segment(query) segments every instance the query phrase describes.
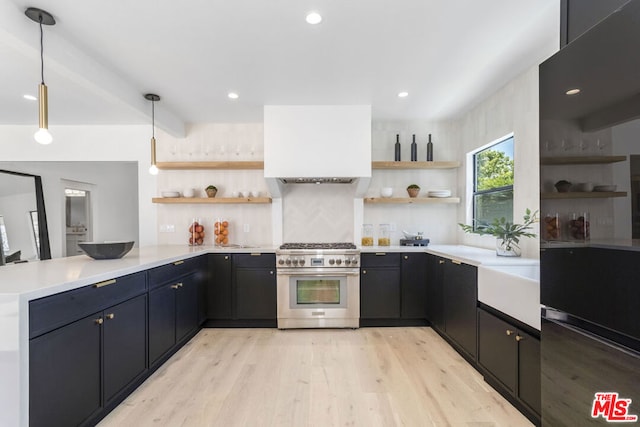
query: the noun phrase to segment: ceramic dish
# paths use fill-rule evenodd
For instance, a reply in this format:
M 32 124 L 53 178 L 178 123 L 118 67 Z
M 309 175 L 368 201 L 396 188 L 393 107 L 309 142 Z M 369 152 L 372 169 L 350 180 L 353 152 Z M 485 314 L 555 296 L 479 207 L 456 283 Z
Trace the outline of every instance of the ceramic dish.
M 180 192 L 178 191 L 162 191 L 161 194 L 162 197 L 167 198 L 177 198 L 181 196 Z
M 428 197 L 443 198 L 450 197 L 451 195 L 451 191 L 449 190 L 431 190 L 427 192 Z
M 594 192 L 615 192 L 617 188 L 617 185 L 597 185 L 599 186 L 594 186 L 593 189 Z

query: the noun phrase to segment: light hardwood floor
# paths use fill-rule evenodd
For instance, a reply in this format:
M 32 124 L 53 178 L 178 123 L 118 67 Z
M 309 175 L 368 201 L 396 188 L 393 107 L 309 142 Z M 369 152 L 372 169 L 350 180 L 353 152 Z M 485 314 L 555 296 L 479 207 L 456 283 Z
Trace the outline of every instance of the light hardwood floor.
M 100 423 L 99 427 L 124 426 L 381 426 L 529 426 L 533 425 L 486 383 L 481 376 L 429 327 L 414 328 L 366 328 L 355 330 L 320 329 L 306 330 L 246 329 L 204 329 L 196 336 Z

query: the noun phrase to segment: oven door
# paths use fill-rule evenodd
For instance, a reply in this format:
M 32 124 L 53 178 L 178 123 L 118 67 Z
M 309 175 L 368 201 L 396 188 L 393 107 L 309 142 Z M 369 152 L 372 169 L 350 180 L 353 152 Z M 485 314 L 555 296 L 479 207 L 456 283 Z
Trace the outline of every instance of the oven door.
M 360 307 L 359 288 L 359 269 L 333 269 L 329 271 L 321 271 L 317 269 L 294 269 L 290 270 L 278 270 L 277 278 L 278 308 L 278 328 L 291 328 L 338 327 L 358 328 L 359 324 Z

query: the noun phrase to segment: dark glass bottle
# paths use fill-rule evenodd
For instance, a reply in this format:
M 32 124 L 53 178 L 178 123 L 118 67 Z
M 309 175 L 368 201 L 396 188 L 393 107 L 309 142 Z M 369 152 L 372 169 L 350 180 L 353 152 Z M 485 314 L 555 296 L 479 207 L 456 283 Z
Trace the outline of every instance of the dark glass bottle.
M 395 156 L 394 160 L 397 161 L 401 161 L 401 145 L 399 141 L 399 134 L 396 135 L 395 152 Z
M 427 161 L 433 161 L 433 144 L 431 139 L 431 135 L 430 133 L 428 137 L 427 150 Z
M 413 134 L 413 140 L 411 144 L 411 161 L 417 161 L 417 144 L 415 140 L 415 134 Z

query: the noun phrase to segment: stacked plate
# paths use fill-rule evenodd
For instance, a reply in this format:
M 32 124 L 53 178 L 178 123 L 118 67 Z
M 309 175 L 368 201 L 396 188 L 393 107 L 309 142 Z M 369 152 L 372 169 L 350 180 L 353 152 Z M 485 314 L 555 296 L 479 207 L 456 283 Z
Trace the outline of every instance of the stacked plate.
M 427 194 L 429 196 L 427 197 L 443 198 L 450 197 L 451 195 L 451 191 L 449 190 L 429 190 Z

